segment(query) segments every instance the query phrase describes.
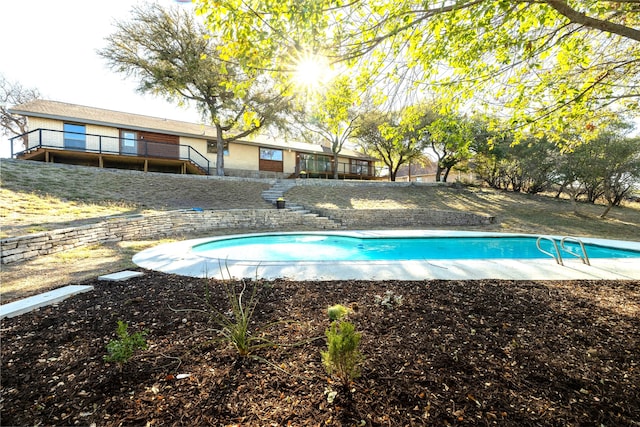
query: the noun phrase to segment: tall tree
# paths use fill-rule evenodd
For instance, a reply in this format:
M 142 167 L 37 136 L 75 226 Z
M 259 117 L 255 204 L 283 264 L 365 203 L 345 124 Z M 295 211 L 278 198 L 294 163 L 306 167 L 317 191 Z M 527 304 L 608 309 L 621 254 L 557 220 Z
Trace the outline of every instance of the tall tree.
M 639 104 L 640 38 L 640 6 L 637 0 L 608 1 L 528 0 L 421 0 L 365 2 L 344 2 L 337 0 L 227 0 L 223 1 L 195 0 L 213 24 L 223 25 L 225 20 L 232 23 L 224 36 L 229 39 L 227 54 L 232 51 L 246 57 L 251 46 L 271 46 L 274 52 L 278 39 L 283 44 L 308 46 L 325 51 L 336 60 L 342 58 L 357 64 L 363 72 L 376 75 L 387 82 L 396 80 L 401 88 L 415 91 L 416 85 L 439 91 L 452 104 L 472 100 L 475 104 L 496 105 L 501 113 L 510 112 L 510 125 L 516 132 L 516 139 L 528 133 L 559 137 L 567 127 L 592 138 L 600 126 L 610 118 L 612 111 L 637 113 Z M 406 75 L 414 79 L 411 83 L 404 82 Z
M 431 110 L 423 106 L 411 106 L 405 108 L 399 113 L 385 113 L 374 111 L 363 115 L 356 133 L 356 138 L 360 141 L 360 145 L 365 152 L 380 159 L 388 169 L 390 181 L 395 181 L 399 168 L 403 165 L 422 158 L 428 143 L 427 125 L 434 120 L 434 115 Z
M 12 114 L 8 111 L 11 107 L 35 100 L 40 98 L 40 94 L 38 90 L 34 88 L 29 89 L 24 87 L 18 82 L 11 82 L 6 79 L 4 75 L 0 74 L 0 127 L 3 135 L 9 137 L 17 136 L 24 134 L 28 131 L 26 117 Z M 23 141 L 24 148 L 27 148 L 27 140 L 23 137 Z
M 355 91 L 350 76 L 341 74 L 330 82 L 326 90 L 314 92 L 306 104 L 307 114 L 303 116 L 301 124 L 307 131 L 305 135 L 307 140 L 325 142 L 329 145 L 333 159 L 333 177 L 337 180 L 340 170 L 340 166 L 338 162 L 338 156 L 355 130 L 359 113 L 358 108 L 360 100 Z
M 107 38 L 107 47 L 98 51 L 114 70 L 139 80 L 138 90 L 163 96 L 182 105 L 194 102 L 205 120 L 215 126 L 217 133 L 216 175 L 224 175 L 224 147 L 226 143 L 240 139 L 256 132 L 267 125 L 277 123 L 287 110 L 289 99 L 284 92 L 276 88 L 269 75 L 257 70 L 245 70 L 233 63 L 220 60 L 221 39 L 209 32 L 191 13 L 176 7 L 165 9 L 156 4 L 133 7 L 131 20 L 116 22 L 116 31 Z
M 433 122 L 428 125 L 429 143 L 433 152 L 437 157 L 436 182 L 442 181 L 446 182 L 451 169 L 458 164 L 470 158 L 471 155 L 470 148 L 474 138 L 473 129 L 471 122 L 465 118 L 453 113 L 445 113 L 437 117 Z
M 602 136 L 609 139 L 606 151 L 607 155 L 603 159 L 603 195 L 608 205 L 599 217 L 604 218 L 614 206 L 619 206 L 625 196 L 629 195 L 633 189 L 637 188 L 638 182 L 640 179 L 640 138 L 620 138 L 612 135 Z

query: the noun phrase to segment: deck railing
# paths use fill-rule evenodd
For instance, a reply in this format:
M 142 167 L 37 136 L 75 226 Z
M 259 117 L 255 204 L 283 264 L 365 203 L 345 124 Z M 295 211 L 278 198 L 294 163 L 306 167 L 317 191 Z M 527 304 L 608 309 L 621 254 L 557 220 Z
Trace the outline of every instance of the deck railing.
M 42 148 L 56 149 L 92 153 L 151 158 L 176 159 L 190 162 L 209 174 L 209 160 L 195 149 L 188 145 L 159 142 L 141 139 L 136 140 L 118 137 L 44 129 L 37 129 L 30 132 L 11 138 L 11 158 Z M 19 151 L 13 149 L 18 144 L 23 148 Z

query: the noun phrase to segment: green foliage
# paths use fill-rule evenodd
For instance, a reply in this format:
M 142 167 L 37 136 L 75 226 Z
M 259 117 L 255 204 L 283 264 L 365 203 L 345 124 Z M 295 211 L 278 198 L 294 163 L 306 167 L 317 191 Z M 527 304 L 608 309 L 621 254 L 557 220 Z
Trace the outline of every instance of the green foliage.
M 490 109 L 510 119 L 508 128 L 515 129 L 516 141 L 531 135 L 553 139 L 561 145 L 568 130 L 588 138 L 593 130 L 619 112 L 629 111 L 637 113 L 639 108 L 636 77 L 640 72 L 640 32 L 637 27 L 640 17 L 636 2 L 532 0 L 453 0 L 447 1 L 423 0 L 363 2 L 345 2 L 333 0 L 223 0 L 196 0 L 199 12 L 207 17 L 210 29 L 223 37 L 225 57 L 256 68 L 273 67 L 298 51 L 320 52 L 334 61 L 343 61 L 366 80 L 372 77 L 383 92 L 380 101 L 397 104 L 398 100 L 409 99 L 416 92 L 436 92 L 453 111 L 465 106 Z
M 346 321 L 334 321 L 326 332 L 328 347 L 327 351 L 321 351 L 323 365 L 329 375 L 335 375 L 345 387 L 354 379 L 360 376 L 360 365 L 362 360 L 362 356 L 358 349 L 361 339 L 361 334 L 356 332 L 353 324 Z
M 471 157 L 470 147 L 474 139 L 474 128 L 471 121 L 465 117 L 452 113 L 440 113 L 436 119 L 427 126 L 429 137 L 429 141 L 432 151 L 436 154 L 437 158 L 436 181 L 447 181 L 448 175 L 453 167 Z
M 163 96 L 182 105 L 190 103 L 196 106 L 203 116 L 204 120 L 215 126 L 217 133 L 217 152 L 223 152 L 225 143 L 245 137 L 268 125 L 277 125 L 289 107 L 289 100 L 283 88 L 277 86 L 271 77 L 264 71 L 242 69 L 235 61 L 224 61 L 219 58 L 225 46 L 223 41 L 211 34 L 192 13 L 177 7 L 165 9 L 157 3 L 134 7 L 129 21 L 116 22 L 116 32 L 107 38 L 107 46 L 98 52 L 114 70 L 139 80 L 139 91 Z M 217 156 L 216 163 L 217 175 L 224 175 L 224 156 Z
M 121 365 L 129 361 L 137 350 L 143 350 L 147 349 L 146 332 L 137 332 L 130 335 L 127 330 L 129 328 L 127 323 L 119 320 L 117 323 L 116 333 L 120 339 L 110 341 L 106 347 L 108 354 L 104 356 L 104 360 L 108 362 L 115 362 Z
M 209 313 L 215 323 L 218 327 L 217 331 L 221 335 L 222 340 L 234 346 L 240 356 L 244 358 L 256 350 L 267 346 L 274 345 L 271 341 L 250 329 L 254 312 L 258 303 L 258 281 L 254 283 L 247 295 L 247 283 L 243 280 L 240 288 L 230 280 L 221 281 L 228 305 L 228 310 L 222 311 L 214 306 L 209 282 L 206 287 L 206 298 L 209 308 Z
M 328 316 L 331 321 L 340 320 L 348 314 L 349 309 L 341 304 L 337 304 L 332 306 L 328 307 L 327 312 Z
M 503 189 L 534 194 L 547 190 L 551 186 L 551 181 L 559 161 L 560 151 L 556 145 L 545 138 L 529 138 L 514 145 L 512 137 L 507 137 L 498 140 L 494 140 L 491 146 L 475 146 L 476 154 L 474 161 L 476 167 L 475 171 L 487 184 L 496 189 Z
M 304 104 L 302 108 L 304 112 L 298 120 L 304 129 L 302 137 L 312 142 L 318 141 L 327 143 L 330 147 L 336 166 L 338 162 L 338 155 L 342 150 L 345 144 L 355 131 L 356 121 L 360 114 L 358 110 L 360 100 L 349 75 L 342 75 L 331 80 L 325 90 L 310 94 L 308 98 L 303 99 Z M 334 178 L 338 179 L 339 169 L 334 167 Z
M 395 181 L 397 172 L 401 166 L 414 160 L 418 160 L 424 157 L 424 153 L 428 140 L 427 126 L 435 119 L 435 113 L 425 105 L 407 106 L 399 112 L 385 113 L 374 111 L 363 114 L 357 128 L 356 135 L 361 147 L 365 152 L 378 158 L 388 167 L 391 181 Z

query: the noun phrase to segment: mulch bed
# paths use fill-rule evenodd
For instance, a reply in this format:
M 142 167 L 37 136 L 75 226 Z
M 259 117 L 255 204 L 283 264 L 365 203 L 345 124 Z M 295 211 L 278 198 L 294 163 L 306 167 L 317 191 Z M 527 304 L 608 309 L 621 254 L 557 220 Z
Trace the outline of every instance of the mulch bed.
M 548 425 L 638 426 L 640 422 L 640 281 L 615 282 L 599 281 L 532 282 L 528 281 L 296 282 L 283 280 L 260 283 L 247 281 L 249 288 L 257 284 L 259 299 L 252 321 L 253 336 L 263 333 L 281 346 L 262 347 L 247 357 L 239 357 L 233 347 L 220 340 L 210 317 L 198 310 L 205 309 L 205 280 L 147 272 L 143 277 L 120 283 L 90 282 L 96 290 L 16 318 L 2 320 L 1 425 L 189 425 L 295 426 L 310 425 L 365 426 L 477 425 L 535 426 Z M 362 334 L 360 349 L 364 357 L 360 376 L 346 388 L 327 375 L 319 353 L 326 348 L 327 307 L 337 303 L 352 307 L 348 318 Z M 106 343 L 114 339 L 117 320 L 128 322 L 130 333 L 147 330 L 148 350 L 140 351 L 122 367 L 104 361 Z M 211 282 L 212 301 L 220 310 L 228 310 L 226 297 L 219 283 Z M 379 301 L 386 294 L 402 300 L 386 305 Z

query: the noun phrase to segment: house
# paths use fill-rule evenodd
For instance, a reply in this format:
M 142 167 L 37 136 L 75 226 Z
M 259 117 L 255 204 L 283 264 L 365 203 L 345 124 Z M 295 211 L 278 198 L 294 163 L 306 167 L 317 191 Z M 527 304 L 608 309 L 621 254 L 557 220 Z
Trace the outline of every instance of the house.
M 216 130 L 210 126 L 40 99 L 13 107 L 10 113 L 26 117 L 29 132 L 11 139 L 11 155 L 16 158 L 48 162 L 77 164 L 91 166 L 178 173 L 205 174 L 215 173 L 217 151 Z M 375 179 L 375 159 L 352 150 L 343 150 L 338 156 L 338 164 L 334 165 L 333 157 L 330 149 L 321 145 L 298 142 L 261 139 L 243 139 L 229 143 L 224 149 L 225 174 L 230 176 L 287 178 L 292 177 L 318 177 L 331 178 L 336 167 L 340 179 Z
M 435 162 L 426 159 L 415 162 L 401 165 L 396 174 L 396 181 L 401 182 L 435 182 L 436 172 L 436 166 Z

